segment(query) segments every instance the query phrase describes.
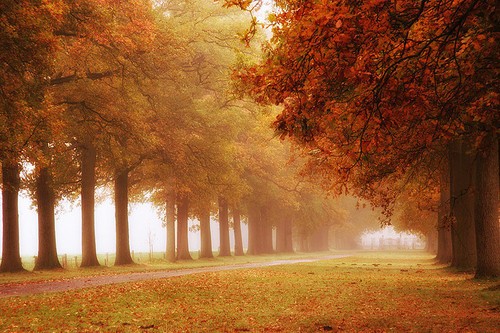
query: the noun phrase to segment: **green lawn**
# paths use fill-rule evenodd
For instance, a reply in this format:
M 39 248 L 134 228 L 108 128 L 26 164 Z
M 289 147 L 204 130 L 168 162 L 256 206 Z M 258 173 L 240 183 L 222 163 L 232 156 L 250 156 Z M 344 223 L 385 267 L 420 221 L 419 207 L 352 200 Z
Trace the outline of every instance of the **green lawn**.
M 201 274 L 167 279 L 106 286 L 62 293 L 0 299 L 0 331 L 5 332 L 305 332 L 331 331 L 368 332 L 500 332 L 500 300 L 499 281 L 475 281 L 470 274 L 458 274 L 433 263 L 431 256 L 422 252 L 387 253 L 381 252 L 363 252 L 347 258 L 263 268 Z

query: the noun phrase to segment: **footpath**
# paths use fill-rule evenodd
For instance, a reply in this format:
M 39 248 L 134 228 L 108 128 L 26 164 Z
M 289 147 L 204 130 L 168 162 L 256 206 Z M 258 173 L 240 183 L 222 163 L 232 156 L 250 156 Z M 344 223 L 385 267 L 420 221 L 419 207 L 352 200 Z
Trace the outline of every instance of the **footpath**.
M 0 298 L 19 296 L 33 295 L 43 293 L 61 292 L 105 285 L 169 278 L 180 276 L 195 274 L 225 271 L 244 269 L 250 269 L 292 264 L 314 262 L 322 260 L 336 259 L 350 256 L 348 255 L 331 255 L 327 256 L 312 258 L 280 260 L 265 262 L 238 264 L 230 265 L 188 269 L 154 271 L 127 273 L 116 275 L 107 275 L 77 278 L 58 281 L 51 281 L 33 282 L 21 284 L 8 284 L 0 285 Z

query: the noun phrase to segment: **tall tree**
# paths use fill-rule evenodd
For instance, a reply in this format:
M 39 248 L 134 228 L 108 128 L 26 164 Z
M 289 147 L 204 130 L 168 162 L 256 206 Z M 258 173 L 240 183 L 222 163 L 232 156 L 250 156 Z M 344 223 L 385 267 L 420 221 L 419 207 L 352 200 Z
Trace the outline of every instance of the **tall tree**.
M 387 1 L 355 2 L 344 1 L 320 2 L 285 1 L 276 3 L 279 8 L 272 17 L 273 37 L 267 46 L 265 59 L 258 65 L 247 67 L 240 76 L 242 84 L 260 102 L 283 104 L 284 108 L 274 125 L 283 138 L 288 137 L 301 146 L 309 157 L 311 170 L 323 176 L 330 191 L 341 192 L 350 187 L 360 194 L 378 195 L 388 200 L 376 200 L 384 205 L 389 216 L 396 195 L 381 189 L 380 182 L 387 177 L 401 178 L 407 175 L 408 168 L 425 162 L 436 150 L 440 151 L 452 141 L 478 142 L 492 128 L 498 128 L 499 114 L 490 110 L 498 107 L 498 61 L 496 55 L 499 43 L 493 36 L 497 22 L 494 1 L 463 0 L 444 4 L 438 0 L 417 2 L 391 2 Z M 463 183 L 466 174 L 462 173 L 452 178 L 452 197 L 455 180 Z M 468 148 L 472 155 L 477 155 L 477 143 Z M 226 1 L 247 9 L 248 3 Z
M 480 148 L 477 160 L 477 170 L 475 176 L 476 187 L 475 198 L 475 226 L 477 250 L 477 264 L 476 277 L 499 277 L 500 275 L 500 241 L 500 233 L 498 217 L 499 199 L 499 179 L 497 176 L 499 173 L 499 160 L 498 137 L 493 129 L 483 139 Z
M 450 186 L 451 214 L 454 221 L 452 225 L 452 242 L 453 253 L 452 266 L 456 267 L 460 269 L 471 270 L 475 268 L 477 258 L 476 251 L 476 245 L 474 215 L 474 182 L 475 164 L 473 158 L 470 144 L 466 141 L 458 140 L 450 145 Z
M 442 166 L 440 172 L 440 193 L 438 213 L 438 220 L 437 224 L 438 232 L 438 246 L 436 258 L 440 263 L 451 263 L 453 255 L 452 246 L 450 212 L 450 180 L 449 164 L 447 160 Z
M 15 272 L 23 270 L 20 254 L 19 243 L 19 227 L 18 204 L 18 195 L 20 183 L 20 168 L 15 161 L 2 160 L 2 211 L 3 225 L 2 260 L 0 267 L 0 272 Z
M 240 210 L 237 208 L 233 207 L 232 212 L 233 222 L 233 226 L 235 243 L 234 250 L 235 256 L 240 256 L 244 255 L 243 244 L 241 228 L 241 219 Z
M 94 212 L 95 202 L 96 172 L 96 163 L 97 153 L 93 143 L 88 142 L 81 148 L 81 202 L 82 224 L 82 258 L 81 267 L 86 267 L 99 266 L 99 262 L 97 258 L 95 232 L 95 216 Z
M 219 202 L 219 225 L 220 243 L 219 256 L 230 256 L 231 254 L 230 250 L 229 225 L 229 210 L 227 200 L 223 197 L 219 197 L 218 204 Z
M 201 242 L 200 251 L 200 258 L 212 258 L 213 256 L 212 248 L 211 231 L 210 224 L 211 216 L 210 205 L 204 205 L 201 212 L 199 217 L 200 225 L 200 244 Z
M 192 258 L 189 251 L 188 234 L 189 230 L 188 226 L 189 212 L 189 199 L 186 195 L 178 197 L 177 202 L 177 260 L 191 260 Z
M 129 171 L 126 169 L 117 169 L 115 174 L 114 185 L 115 206 L 116 240 L 116 254 L 115 265 L 123 265 L 132 264 L 133 262 L 130 251 L 129 234 L 128 209 L 128 181 Z
M 57 1 L 51 4 L 40 2 L 35 3 L 28 1 L 13 1 L 7 0 L 0 3 L 0 20 L 2 24 L 0 31 L 0 46 L 1 50 L 0 59 L 0 161 L 2 165 L 3 219 L 3 242 L 1 271 L 19 271 L 23 269 L 20 260 L 17 192 L 20 184 L 21 161 L 25 152 L 26 147 L 38 129 L 38 124 L 33 121 L 33 116 L 45 107 L 45 91 L 53 64 L 53 56 L 58 46 L 54 32 L 59 28 L 61 17 L 65 12 L 65 4 L 61 1 Z
M 36 179 L 35 191 L 38 217 L 38 255 L 35 264 L 34 270 L 61 268 L 61 265 L 58 259 L 56 244 L 55 221 L 55 208 L 56 200 L 52 173 L 52 169 L 50 165 L 50 156 L 48 161 L 41 161 L 36 167 L 35 175 Z M 48 150 L 49 148 L 47 143 L 42 143 L 41 151 L 45 152 L 45 157 L 48 157 Z

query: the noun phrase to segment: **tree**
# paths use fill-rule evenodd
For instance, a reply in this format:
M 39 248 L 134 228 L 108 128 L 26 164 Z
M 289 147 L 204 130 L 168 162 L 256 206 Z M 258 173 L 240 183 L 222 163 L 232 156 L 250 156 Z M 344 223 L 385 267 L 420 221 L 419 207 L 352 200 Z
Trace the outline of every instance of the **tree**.
M 189 227 L 188 229 L 189 207 L 189 199 L 186 195 L 178 196 L 177 203 L 177 260 L 191 260 L 192 258 L 189 251 L 188 237 Z
M 241 229 L 241 219 L 240 210 L 237 208 L 233 207 L 232 212 L 233 222 L 233 226 L 235 243 L 234 252 L 235 256 L 240 256 L 244 255 L 242 236 Z
M 0 32 L 0 48 L 3 50 L 0 55 L 0 94 L 1 98 L 0 111 L 0 161 L 2 165 L 2 179 L 3 239 L 2 260 L 0 271 L 13 272 L 23 270 L 20 258 L 19 247 L 18 208 L 17 198 L 20 182 L 21 161 L 27 145 L 38 129 L 37 124 L 32 122 L 33 117 L 39 110 L 44 108 L 45 97 L 45 89 L 52 66 L 52 57 L 57 48 L 57 40 L 53 32 L 58 29 L 61 17 L 65 11 L 65 6 L 63 2 L 57 1 L 52 4 L 44 3 L 33 3 L 29 1 L 3 1 L 0 5 L 0 19 L 3 23 Z
M 35 264 L 34 270 L 61 268 L 61 265 L 58 259 L 56 246 L 55 223 L 55 211 L 56 197 L 54 189 L 54 183 L 52 173 L 52 169 L 49 161 L 42 161 L 37 163 L 35 174 L 36 179 L 35 192 L 38 216 L 38 255 Z M 45 157 L 50 157 L 49 153 L 47 152 L 49 148 L 47 143 L 43 142 L 41 150 L 44 152 Z
M 199 215 L 200 229 L 201 246 L 200 251 L 200 258 L 213 258 L 210 223 L 211 217 L 211 211 L 209 203 L 203 207 Z
M 310 157 L 310 169 L 324 176 L 330 192 L 343 192 L 347 186 L 362 194 L 367 189 L 377 197 L 370 198 L 385 204 L 386 213 L 390 216 L 396 194 L 394 189 L 376 190 L 386 177 L 401 178 L 407 174 L 408 168 L 423 165 L 436 150 L 441 150 L 451 142 L 459 140 L 470 142 L 473 156 L 478 153 L 478 145 L 491 130 L 498 127 L 498 113 L 489 111 L 498 107 L 498 68 L 495 53 L 498 46 L 493 34 L 496 23 L 494 17 L 495 5 L 493 1 L 464 0 L 445 4 L 439 1 L 401 2 L 378 1 L 362 2 L 337 1 L 333 2 L 311 2 L 285 1 L 277 3 L 279 9 L 272 18 L 273 37 L 267 46 L 265 59 L 258 65 L 244 68 L 239 76 L 243 86 L 260 102 L 280 104 L 284 107 L 275 124 L 277 131 L 300 145 Z M 492 234 L 496 234 L 497 222 L 476 221 L 490 226 Z M 243 4 L 229 1 L 228 4 Z
M 477 162 L 477 168 L 482 171 L 476 173 L 475 177 L 476 187 L 475 206 L 475 224 L 477 251 L 477 262 L 476 277 L 500 276 L 500 258 L 498 254 L 500 251 L 500 231 L 498 227 L 499 187 L 499 178 L 494 176 L 499 174 L 498 160 L 499 161 L 498 137 L 492 130 L 485 138 L 480 147 Z
M 220 241 L 220 245 L 219 256 L 230 256 L 231 254 L 230 250 L 229 235 L 229 213 L 228 204 L 225 198 L 219 196 L 219 219 Z

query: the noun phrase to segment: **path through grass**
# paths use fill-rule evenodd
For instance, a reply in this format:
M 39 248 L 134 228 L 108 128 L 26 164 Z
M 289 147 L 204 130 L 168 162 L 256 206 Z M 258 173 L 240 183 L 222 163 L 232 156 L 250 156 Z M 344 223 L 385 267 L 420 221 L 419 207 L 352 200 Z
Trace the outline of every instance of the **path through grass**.
M 165 279 L 99 287 L 76 291 L 26 297 L 17 297 L 0 300 L 0 331 L 7 332 L 243 332 L 316 332 L 320 331 L 379 332 L 498 332 L 500 328 L 500 293 L 497 281 L 474 281 L 471 275 L 454 273 L 433 263 L 431 256 L 421 252 L 385 253 L 367 252 L 347 258 L 300 264 L 202 274 Z

